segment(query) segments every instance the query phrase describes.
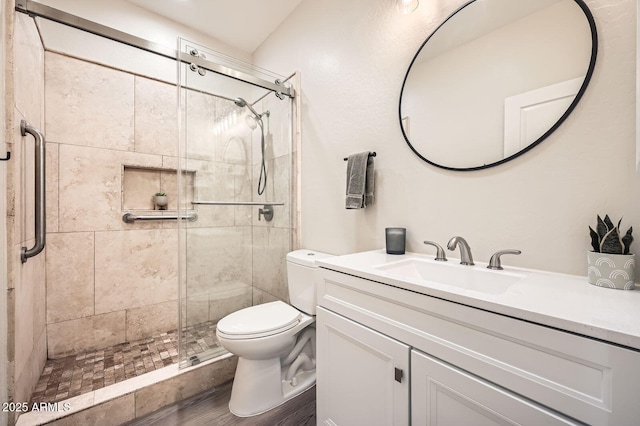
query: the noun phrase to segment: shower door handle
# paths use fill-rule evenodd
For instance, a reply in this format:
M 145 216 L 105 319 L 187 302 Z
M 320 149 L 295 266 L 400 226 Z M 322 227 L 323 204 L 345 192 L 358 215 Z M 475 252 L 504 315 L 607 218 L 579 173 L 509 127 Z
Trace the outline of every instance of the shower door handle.
M 27 133 L 32 135 L 35 140 L 35 211 L 35 243 L 33 247 L 28 249 L 25 247 L 21 247 L 21 260 L 23 264 L 31 257 L 38 255 L 45 248 L 46 222 L 45 192 L 46 188 L 45 179 L 45 164 L 46 160 L 45 143 L 45 138 L 41 131 L 30 125 L 23 119 L 20 127 L 22 136 L 26 136 Z

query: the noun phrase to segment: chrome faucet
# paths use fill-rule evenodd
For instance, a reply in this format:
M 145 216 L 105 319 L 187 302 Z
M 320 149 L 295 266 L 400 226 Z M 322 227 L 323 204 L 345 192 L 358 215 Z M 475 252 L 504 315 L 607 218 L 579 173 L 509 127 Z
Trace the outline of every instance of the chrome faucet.
M 447 247 L 450 250 L 454 251 L 459 245 L 460 249 L 461 260 L 460 264 L 465 265 L 474 265 L 470 247 L 464 238 L 456 236 L 449 240 Z

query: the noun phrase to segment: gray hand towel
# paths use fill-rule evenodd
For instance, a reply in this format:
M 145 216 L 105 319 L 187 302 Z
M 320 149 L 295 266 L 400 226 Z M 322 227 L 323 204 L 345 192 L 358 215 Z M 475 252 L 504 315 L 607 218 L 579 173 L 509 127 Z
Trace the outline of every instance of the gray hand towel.
M 373 203 L 374 178 L 373 159 L 368 151 L 348 156 L 347 168 L 346 197 L 346 209 L 359 209 L 364 208 Z

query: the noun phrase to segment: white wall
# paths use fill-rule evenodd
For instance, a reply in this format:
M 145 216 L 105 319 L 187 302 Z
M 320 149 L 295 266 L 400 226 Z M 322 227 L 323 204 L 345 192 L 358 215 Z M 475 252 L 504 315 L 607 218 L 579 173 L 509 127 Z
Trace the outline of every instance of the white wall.
M 429 166 L 412 153 L 403 141 L 397 117 L 399 92 L 405 71 L 415 51 L 435 26 L 465 1 L 422 2 L 414 15 L 400 15 L 391 0 L 328 0 L 320 1 L 305 0 L 254 54 L 255 64 L 282 73 L 299 68 L 302 82 L 302 246 L 337 254 L 384 247 L 384 227 L 405 226 L 408 230 L 408 251 L 433 253 L 421 243 L 427 238 L 444 244 L 455 234 L 467 238 L 476 260 L 486 261 L 494 251 L 506 248 L 521 248 L 523 255 L 504 259 L 507 264 L 585 275 L 589 237 L 587 225 L 594 225 L 596 214 L 610 214 L 615 221 L 624 215 L 623 226 L 640 226 L 639 187 L 635 167 L 635 1 L 588 0 L 599 30 L 599 55 L 592 81 L 577 109 L 554 134 L 534 150 L 502 166 L 475 172 L 449 172 Z M 345 168 L 344 155 L 365 150 L 377 150 L 376 205 L 363 211 L 344 210 Z

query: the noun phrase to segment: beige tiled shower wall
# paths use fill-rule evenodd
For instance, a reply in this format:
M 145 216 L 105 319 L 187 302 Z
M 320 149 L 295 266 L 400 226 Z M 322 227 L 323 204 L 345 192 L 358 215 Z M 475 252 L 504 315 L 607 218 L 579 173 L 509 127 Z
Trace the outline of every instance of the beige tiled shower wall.
M 7 118 L 8 132 L 8 148 L 12 153 L 12 158 L 7 164 L 7 187 L 8 317 L 9 398 L 16 402 L 27 402 L 38 380 L 46 359 L 45 292 L 45 252 L 40 254 L 23 264 L 20 259 L 21 248 L 34 246 L 34 138 L 30 136 L 22 137 L 20 131 L 20 123 L 23 119 L 33 126 L 42 129 L 44 124 L 44 51 L 37 31 L 31 19 L 8 10 L 8 34 L 14 34 L 8 40 L 6 55 L 7 63 L 14 65 L 8 69 L 5 97 L 6 105 L 12 112 Z
M 125 169 L 157 171 L 157 179 L 149 181 L 150 194 L 140 194 L 140 207 L 146 203 L 149 211 L 152 207 L 150 200 L 154 192 L 166 191 L 175 204 L 175 175 L 177 147 L 176 90 L 174 86 L 60 54 L 45 52 L 45 125 L 48 155 L 47 182 L 47 230 L 48 248 L 46 265 L 47 283 L 47 347 L 49 357 L 54 358 L 84 350 L 97 349 L 177 328 L 177 223 L 143 222 L 127 224 L 122 221 L 124 207 Z M 172 172 L 174 182 L 171 193 L 162 185 L 161 174 Z
M 270 116 L 265 119 L 266 153 L 268 175 L 266 189 L 263 195 L 256 195 L 260 172 L 260 153 L 256 151 L 260 144 L 258 131 L 253 131 L 253 179 L 250 192 L 253 200 L 258 201 L 262 200 L 284 202 L 284 206 L 274 206 L 274 216 L 271 222 L 258 219 L 258 209 L 254 208 L 252 213 L 252 244 L 254 303 L 261 303 L 277 299 L 289 301 L 286 272 L 286 253 L 294 247 L 292 239 L 292 177 L 292 110 L 290 100 L 281 100 L 271 94 L 258 104 L 259 111 L 270 111 Z
M 242 115 L 247 110 L 235 109 L 239 115 L 236 125 L 211 139 L 212 143 L 193 135 L 207 134 L 206 123 L 210 123 L 212 116 L 223 118 L 236 108 L 227 100 L 217 99 L 194 92 L 187 95 L 187 115 L 192 121 L 187 125 L 188 139 L 186 150 L 188 156 L 187 169 L 197 170 L 193 197 L 200 200 L 271 201 L 283 201 L 286 206 L 274 206 L 274 221 L 258 220 L 258 206 L 198 206 L 199 221 L 189 225 L 187 237 L 186 321 L 188 325 L 217 320 L 234 311 L 244 307 L 279 299 L 288 301 L 285 268 L 285 255 L 291 248 L 290 211 L 290 104 L 288 100 L 279 102 L 272 94 L 254 106 L 259 112 L 271 110 L 270 118 L 265 117 L 266 153 L 268 180 L 266 194 L 257 196 L 260 157 L 260 130 L 247 127 Z
M 169 208 L 176 208 L 176 179 L 170 172 L 177 169 L 178 126 L 176 116 L 177 91 L 174 85 L 62 54 L 47 51 L 44 55 L 47 156 L 47 304 L 46 314 L 48 355 L 53 358 L 83 350 L 97 349 L 178 327 L 178 228 L 174 221 L 123 223 L 122 214 L 148 204 L 152 193 L 143 193 L 142 187 L 167 192 L 170 200 Z M 271 223 L 257 220 L 258 207 L 197 206 L 198 220 L 189 224 L 186 241 L 187 253 L 187 325 L 217 319 L 236 309 L 274 299 L 288 300 L 284 257 L 290 246 L 290 147 L 291 140 L 283 124 L 273 125 L 267 158 L 270 171 L 268 200 L 282 197 L 286 207 L 276 207 L 276 218 Z M 255 144 L 259 144 L 259 132 L 237 128 L 235 133 L 214 134 L 213 119 L 235 109 L 232 102 L 190 90 L 187 95 L 189 144 L 187 148 L 187 192 L 195 199 L 251 201 L 257 185 Z M 288 101 L 272 106 L 265 99 L 263 108 L 288 108 Z
M 14 386 L 9 384 L 13 374 L 10 370 L 8 346 L 7 300 L 8 296 L 6 252 L 8 252 L 6 231 L 7 181 L 7 167 L 6 162 L 0 162 L 0 211 L 4 212 L 5 222 L 0 224 L 0 401 L 9 401 L 9 388 Z M 0 70 L 0 85 L 2 92 L 0 99 L 0 133 L 9 145 L 13 139 L 6 136 L 6 118 L 7 112 L 13 112 L 13 102 L 9 103 L 9 97 L 5 88 L 12 86 L 7 83 L 7 66 Z M 12 11 L 6 9 L 9 1 L 0 7 L 0 63 L 8 64 L 7 43 L 8 38 L 5 30 L 8 26 L 6 22 Z M 8 414 L 0 409 L 0 425 L 8 425 Z

